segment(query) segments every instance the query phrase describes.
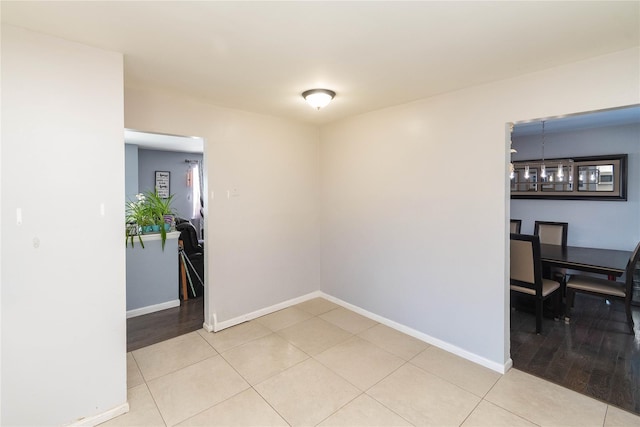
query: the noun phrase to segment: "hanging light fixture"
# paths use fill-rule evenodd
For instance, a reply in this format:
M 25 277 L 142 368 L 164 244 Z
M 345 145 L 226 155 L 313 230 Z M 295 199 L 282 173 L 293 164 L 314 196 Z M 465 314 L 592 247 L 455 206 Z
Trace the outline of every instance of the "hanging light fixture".
M 568 179 L 570 183 L 573 182 L 573 178 L 574 172 L 573 162 L 572 161 L 569 165 L 569 177 Z
M 547 176 L 544 156 L 545 136 L 545 122 L 543 119 L 542 124 L 542 163 L 540 167 L 540 172 L 541 170 L 540 176 L 543 181 Z
M 302 92 L 302 96 L 310 105 L 318 110 L 324 107 L 335 97 L 336 93 L 333 91 L 326 89 L 313 89 Z
M 561 161 L 558 166 L 557 174 L 556 174 L 558 181 L 563 181 L 564 179 L 563 163 Z

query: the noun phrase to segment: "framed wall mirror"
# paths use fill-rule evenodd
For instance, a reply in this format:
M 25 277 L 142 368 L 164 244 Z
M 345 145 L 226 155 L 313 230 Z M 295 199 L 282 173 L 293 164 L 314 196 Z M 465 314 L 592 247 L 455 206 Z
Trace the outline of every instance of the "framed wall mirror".
M 589 157 L 579 157 L 556 159 L 536 159 L 514 162 L 514 173 L 511 182 L 511 199 L 551 199 L 627 201 L 627 154 L 610 155 Z

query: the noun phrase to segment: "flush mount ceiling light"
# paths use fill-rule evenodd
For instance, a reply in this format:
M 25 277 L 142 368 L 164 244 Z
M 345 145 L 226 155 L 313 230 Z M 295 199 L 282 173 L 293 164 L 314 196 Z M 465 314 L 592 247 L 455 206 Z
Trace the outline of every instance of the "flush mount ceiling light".
M 333 91 L 326 89 L 312 89 L 306 91 L 302 93 L 303 98 L 307 101 L 310 105 L 318 110 L 326 105 L 335 97 L 336 93 Z

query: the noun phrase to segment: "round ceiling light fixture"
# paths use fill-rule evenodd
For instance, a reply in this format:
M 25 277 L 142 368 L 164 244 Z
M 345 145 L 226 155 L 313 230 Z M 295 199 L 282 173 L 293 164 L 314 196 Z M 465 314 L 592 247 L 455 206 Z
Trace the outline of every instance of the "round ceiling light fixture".
M 310 105 L 318 110 L 326 105 L 335 97 L 336 93 L 333 91 L 326 89 L 313 89 L 302 92 L 302 96 Z

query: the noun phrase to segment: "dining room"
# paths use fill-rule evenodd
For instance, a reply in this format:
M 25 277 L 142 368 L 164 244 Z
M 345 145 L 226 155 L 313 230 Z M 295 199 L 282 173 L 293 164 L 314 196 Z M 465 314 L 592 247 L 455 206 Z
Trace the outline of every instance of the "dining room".
M 548 292 L 540 325 L 536 324 L 536 308 L 525 303 L 512 304 L 511 317 L 511 357 L 516 368 L 629 411 L 640 413 L 640 214 L 640 105 L 616 109 L 525 121 L 515 124 L 512 134 L 510 215 L 513 221 L 511 233 L 536 237 L 529 239 L 536 246 L 542 275 Z M 512 301 L 521 299 L 514 290 L 514 235 L 512 235 Z M 560 306 L 556 307 L 552 294 L 557 294 Z

